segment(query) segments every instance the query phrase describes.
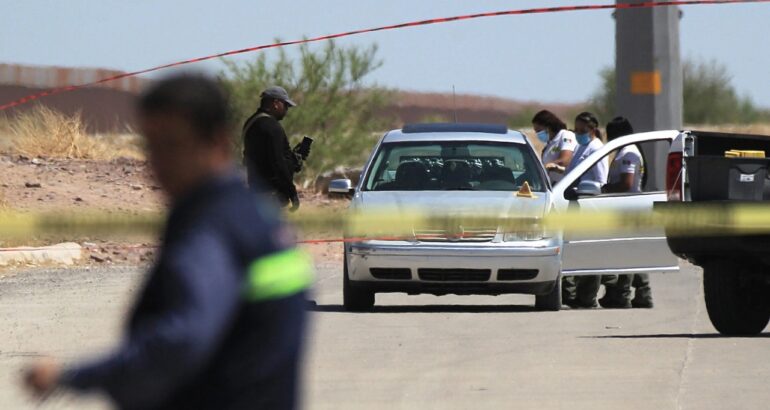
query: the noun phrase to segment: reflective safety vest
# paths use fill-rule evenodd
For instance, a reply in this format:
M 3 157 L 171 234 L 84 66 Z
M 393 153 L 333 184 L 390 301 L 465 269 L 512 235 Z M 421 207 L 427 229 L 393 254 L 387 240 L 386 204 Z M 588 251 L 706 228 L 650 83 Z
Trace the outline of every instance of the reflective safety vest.
M 248 268 L 246 285 L 244 291 L 244 298 L 250 302 L 259 302 L 288 297 L 303 291 L 312 285 L 314 278 L 312 258 L 305 252 L 295 248 L 271 254 L 254 261 Z

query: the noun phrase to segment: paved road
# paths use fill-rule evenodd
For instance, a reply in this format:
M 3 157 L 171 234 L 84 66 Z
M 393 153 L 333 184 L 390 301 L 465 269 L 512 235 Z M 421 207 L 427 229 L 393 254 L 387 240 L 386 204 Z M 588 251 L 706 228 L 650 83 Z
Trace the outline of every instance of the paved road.
M 356 314 L 341 312 L 340 264 L 321 264 L 306 369 L 305 407 L 311 409 L 498 409 L 502 408 L 629 409 L 675 409 L 770 408 L 770 351 L 767 338 L 723 338 L 716 334 L 708 321 L 703 302 L 699 269 L 683 263 L 681 274 L 653 277 L 656 305 L 654 310 L 610 310 L 533 312 L 531 296 L 478 297 L 379 295 L 376 313 Z M 125 311 L 130 289 L 136 289 L 141 277 L 134 268 L 91 270 L 31 270 L 0 279 L 0 408 L 32 408 L 15 384 L 20 365 L 44 351 L 68 359 L 100 351 L 115 340 L 119 327 L 115 322 Z M 52 399 L 43 408 L 104 408 L 99 398 L 84 401 L 67 396 Z

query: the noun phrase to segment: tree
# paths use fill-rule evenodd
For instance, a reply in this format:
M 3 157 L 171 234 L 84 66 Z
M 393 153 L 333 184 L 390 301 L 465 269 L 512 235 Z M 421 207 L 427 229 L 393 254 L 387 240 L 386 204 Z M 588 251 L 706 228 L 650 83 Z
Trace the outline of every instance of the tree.
M 692 124 L 751 123 L 770 119 L 768 112 L 757 108 L 749 97 L 740 97 L 731 83 L 731 77 L 724 65 L 712 60 L 707 62 L 686 60 L 682 64 L 683 74 L 683 114 L 685 123 Z M 609 119 L 616 115 L 615 105 L 616 85 L 614 68 L 608 67 L 600 71 L 601 85 L 589 101 L 590 110 L 594 111 L 600 118 Z
M 384 88 L 364 84 L 365 78 L 383 64 L 376 57 L 377 45 L 364 48 L 354 46 L 342 47 L 329 40 L 321 50 L 314 51 L 306 44 L 300 46 L 298 59 L 291 59 L 283 48 L 279 49 L 277 61 L 269 63 L 264 53 L 251 61 L 239 64 L 231 61 L 224 61 L 227 67 L 220 77 L 222 82 L 231 95 L 236 124 L 241 124 L 259 107 L 259 96 L 262 90 L 271 84 L 284 87 L 299 106 L 291 110 L 282 122 L 293 145 L 305 134 L 315 139 L 311 155 L 305 165 L 304 178 L 311 179 L 323 171 L 339 165 L 356 165 L 363 162 L 376 141 L 376 132 L 383 128 L 375 116 L 391 99 L 391 93 Z
M 714 61 L 704 62 L 685 61 L 683 64 L 684 78 L 683 90 L 685 123 L 694 124 L 709 124 L 757 122 L 760 118 L 761 114 L 749 97 L 739 97 L 731 83 L 731 78 L 726 67 Z
M 601 79 L 601 84 L 599 88 L 591 97 L 589 101 L 589 106 L 588 110 L 597 115 L 600 120 L 606 121 L 616 116 L 615 112 L 616 82 L 615 70 L 614 67 L 605 67 L 600 71 L 599 75 Z

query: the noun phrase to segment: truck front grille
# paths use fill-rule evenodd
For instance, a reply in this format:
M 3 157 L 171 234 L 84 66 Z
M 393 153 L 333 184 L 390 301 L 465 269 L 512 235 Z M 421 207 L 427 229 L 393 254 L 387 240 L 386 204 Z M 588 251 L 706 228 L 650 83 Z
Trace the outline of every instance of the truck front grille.
M 414 233 L 417 240 L 427 242 L 488 242 L 492 241 L 497 233 L 497 228 L 484 227 L 476 228 L 467 228 L 459 226 L 455 229 L 451 230 L 443 229 L 415 229 Z

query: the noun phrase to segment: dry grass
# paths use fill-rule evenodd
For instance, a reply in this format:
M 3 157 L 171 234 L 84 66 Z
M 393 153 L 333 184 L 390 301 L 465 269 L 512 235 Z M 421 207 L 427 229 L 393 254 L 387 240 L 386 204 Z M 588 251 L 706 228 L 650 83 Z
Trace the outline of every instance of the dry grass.
M 8 146 L 1 148 L 8 152 L 33 157 L 107 160 L 119 157 L 142 158 L 137 137 L 129 134 L 115 135 L 96 135 L 88 134 L 84 123 L 80 114 L 69 116 L 43 106 L 39 106 L 31 110 L 3 120 L 0 129 L 6 136 Z
M 9 123 L 6 116 L 4 114 L 0 114 L 0 152 L 1 152 L 7 149 L 8 139 L 8 129 Z M 0 187 L 0 212 L 7 209 L 8 205 L 4 195 L 3 189 L 4 188 Z
M 0 112 L 0 152 L 7 151 L 9 147 L 9 143 L 10 139 L 9 135 L 10 133 L 10 122 L 5 113 Z

